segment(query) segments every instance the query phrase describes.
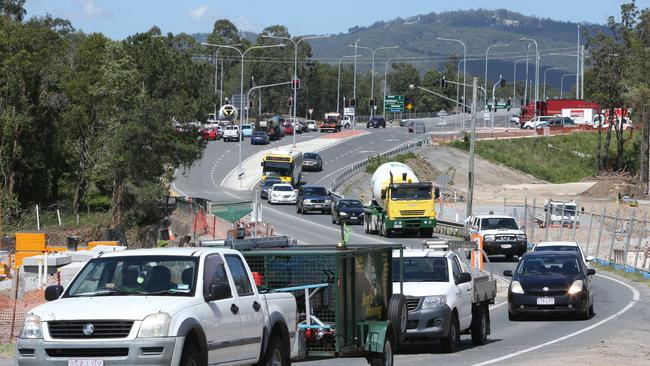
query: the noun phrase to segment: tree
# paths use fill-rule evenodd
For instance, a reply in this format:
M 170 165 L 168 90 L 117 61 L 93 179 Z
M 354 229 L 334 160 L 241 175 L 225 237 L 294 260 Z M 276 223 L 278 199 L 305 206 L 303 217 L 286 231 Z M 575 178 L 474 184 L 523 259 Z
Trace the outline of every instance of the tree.
M 0 0 L 0 16 L 6 16 L 18 22 L 22 22 L 23 19 L 26 13 L 24 6 L 25 0 Z

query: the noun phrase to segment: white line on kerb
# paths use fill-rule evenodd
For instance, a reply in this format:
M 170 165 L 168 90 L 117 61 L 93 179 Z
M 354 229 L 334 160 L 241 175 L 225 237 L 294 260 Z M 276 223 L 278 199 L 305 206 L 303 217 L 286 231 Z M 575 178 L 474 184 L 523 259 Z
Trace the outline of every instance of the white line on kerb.
M 591 330 L 625 313 L 639 301 L 640 297 L 639 291 L 632 286 L 622 281 L 608 276 L 598 275 L 600 277 L 608 279 L 624 286 L 631 290 L 633 294 L 633 299 L 623 308 L 616 313 L 592 325 L 577 331 L 555 339 L 545 343 L 519 351 L 497 358 L 472 365 L 474 366 L 480 366 L 493 364 L 539 349 L 576 336 L 583 333 Z

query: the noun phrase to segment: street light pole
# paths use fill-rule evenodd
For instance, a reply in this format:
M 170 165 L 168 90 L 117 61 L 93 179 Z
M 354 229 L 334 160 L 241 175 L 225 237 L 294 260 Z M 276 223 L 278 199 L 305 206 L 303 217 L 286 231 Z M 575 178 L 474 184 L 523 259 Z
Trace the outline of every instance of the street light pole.
M 375 100 L 374 99 L 374 76 L 375 56 L 376 52 L 381 50 L 392 49 L 396 49 L 400 47 L 398 46 L 379 47 L 374 49 L 373 49 L 369 47 L 361 46 L 359 46 L 355 44 L 355 47 L 365 49 L 370 51 L 372 55 L 371 78 L 371 99 Z M 371 106 L 370 111 L 370 117 L 372 118 L 374 115 L 374 106 Z
M 466 55 L 467 55 L 465 43 L 461 40 L 459 39 L 453 39 L 449 38 L 437 37 L 437 40 L 445 41 L 454 42 L 460 43 L 463 47 L 463 102 L 466 103 L 466 60 L 467 62 Z M 463 131 L 464 129 L 464 115 L 465 111 L 463 108 L 463 113 L 461 113 L 461 124 Z
M 340 89 L 341 69 L 341 64 L 344 58 L 355 58 L 359 56 L 357 55 L 347 55 L 349 56 L 344 56 L 339 59 L 338 68 L 337 89 L 337 107 L 336 111 L 340 114 Z
M 386 107 L 385 101 L 387 94 L 387 81 L 388 69 L 391 61 L 395 59 L 397 59 L 397 57 L 393 57 L 395 58 L 387 58 L 385 62 L 385 71 L 384 78 L 383 93 L 382 108 L 384 121 L 386 121 L 386 114 L 385 105 Z M 401 58 L 400 56 L 399 60 L 400 59 L 408 60 L 415 59 L 415 57 L 411 57 Z
M 278 36 L 268 35 L 262 35 L 263 38 L 267 38 L 287 40 L 293 43 L 294 47 L 294 69 L 293 80 L 298 80 L 297 72 L 297 68 L 298 46 L 301 42 L 305 40 L 312 39 L 329 38 L 331 35 L 314 36 L 304 37 L 296 41 L 289 37 Z M 293 147 L 296 148 L 296 136 L 297 114 L 297 81 L 294 81 L 293 88 L 293 104 L 292 113 L 293 121 L 294 125 L 292 129 L 293 141 Z
M 509 44 L 505 44 L 497 43 L 498 44 L 494 44 L 487 47 L 485 55 L 485 77 L 484 81 L 485 89 L 487 89 L 488 81 L 488 54 L 490 49 L 494 47 L 505 47 L 509 46 Z M 486 95 L 485 105 L 487 106 L 487 97 Z
M 521 62 L 526 61 L 529 59 L 527 58 L 525 59 L 523 59 L 515 60 L 514 64 L 513 77 L 513 98 L 512 103 L 516 103 L 516 71 L 517 63 Z
M 241 58 L 240 83 L 240 94 L 239 125 L 239 132 L 240 134 L 238 148 L 238 175 L 241 185 L 241 179 L 243 175 L 242 168 L 242 144 L 241 127 L 242 129 L 244 115 L 243 110 L 243 98 L 244 76 L 244 60 L 246 53 L 254 49 L 270 48 L 279 47 L 284 47 L 284 44 L 274 45 L 270 45 L 254 46 L 247 49 L 242 52 L 241 50 L 235 47 L 228 45 L 218 45 L 202 42 L 201 44 L 205 46 L 226 48 L 231 49 L 236 51 L 240 54 Z
M 537 114 L 537 103 L 539 91 L 539 62 L 540 60 L 538 46 L 537 41 L 531 38 L 529 38 L 524 37 L 519 39 L 522 41 L 526 41 L 534 43 L 535 47 L 535 88 L 534 111 L 534 116 L 538 115 Z
M 565 77 L 570 76 L 574 76 L 577 74 L 565 74 L 564 76 L 563 74 L 561 78 L 560 99 L 563 99 L 563 82 Z
M 468 192 L 467 201 L 466 216 L 469 217 L 472 215 L 473 203 L 474 179 L 474 166 L 475 144 L 475 125 L 477 102 L 477 92 L 478 78 L 474 76 L 472 84 L 472 95 L 473 93 L 470 123 L 470 140 L 469 153 L 468 176 Z
M 546 101 L 546 82 L 547 72 L 551 70 L 564 70 L 567 68 L 565 67 L 555 67 L 553 68 L 549 68 L 545 70 L 544 74 L 543 93 L 543 100 Z
M 356 120 L 356 111 L 357 107 L 356 92 L 356 82 L 357 66 L 357 62 L 358 52 L 357 54 L 358 47 L 358 43 L 361 39 L 357 39 L 354 44 L 355 51 L 354 56 L 354 61 L 353 82 L 353 98 L 355 102 L 353 117 L 352 122 L 352 128 L 353 132 L 355 130 Z

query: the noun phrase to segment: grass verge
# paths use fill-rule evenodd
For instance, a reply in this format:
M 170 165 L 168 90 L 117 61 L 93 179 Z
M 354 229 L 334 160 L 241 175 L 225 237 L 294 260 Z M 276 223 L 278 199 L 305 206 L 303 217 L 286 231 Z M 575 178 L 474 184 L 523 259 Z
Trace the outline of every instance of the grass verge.
M 596 160 L 595 156 L 598 138 L 597 133 L 572 133 L 574 134 L 545 137 L 476 141 L 476 153 L 483 158 L 522 171 L 540 179 L 553 183 L 560 183 L 575 182 L 596 174 Z M 624 148 L 623 161 L 628 170 L 633 171 L 636 164 L 636 146 L 635 139 L 627 141 Z M 451 146 L 465 150 L 469 150 L 469 145 L 467 141 L 454 141 Z M 613 135 L 610 145 L 610 157 L 614 158 L 616 151 L 616 139 Z M 602 141 L 604 145 L 605 137 L 603 133 Z M 630 137 L 627 132 L 625 138 Z
M 392 157 L 384 158 L 379 156 L 373 157 L 371 163 L 366 166 L 366 173 L 372 174 L 376 171 L 378 167 L 384 163 L 389 162 L 395 162 L 406 163 L 410 159 L 416 159 L 417 155 L 412 152 L 407 153 L 399 154 Z
M 592 263 L 591 266 L 597 270 L 602 271 L 614 273 L 631 281 L 644 284 L 647 286 L 650 286 L 650 279 L 644 278 L 642 274 L 638 272 L 627 272 L 619 270 L 614 269 L 613 267 L 601 265 L 597 263 Z
M 1 343 L 0 346 L 0 359 L 6 359 L 13 358 L 15 351 L 15 344 L 12 342 L 8 343 Z

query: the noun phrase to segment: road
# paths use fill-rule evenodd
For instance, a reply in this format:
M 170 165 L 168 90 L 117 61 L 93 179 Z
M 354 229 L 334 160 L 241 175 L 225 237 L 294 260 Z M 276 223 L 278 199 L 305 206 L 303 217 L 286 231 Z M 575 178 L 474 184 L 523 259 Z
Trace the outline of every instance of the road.
M 443 364 L 452 365 L 519 365 L 538 361 L 540 353 L 545 355 L 546 364 L 557 364 L 567 357 L 577 358 L 576 351 L 596 346 L 621 335 L 627 329 L 638 325 L 638 320 L 650 325 L 650 311 L 642 304 L 647 304 L 648 289 L 642 289 L 644 295 L 636 302 L 637 290 L 607 275 L 599 275 L 594 279 L 596 316 L 586 321 L 576 321 L 559 318 L 548 320 L 512 322 L 507 319 L 507 305 L 503 303 L 494 304 L 491 311 L 492 331 L 489 344 L 475 348 L 468 336 L 463 336 L 461 350 L 454 354 L 445 354 L 437 343 L 406 344 L 399 352 L 395 360 L 397 365 Z M 365 159 L 369 156 L 389 150 L 412 139 L 415 135 L 406 133 L 405 128 L 387 128 L 376 130 L 370 130 L 369 134 L 349 140 L 320 152 L 325 162 L 323 171 L 304 173 L 304 180 L 309 184 L 318 184 L 328 187 L 333 177 L 349 165 Z M 186 194 L 215 199 L 226 197 L 252 198 L 253 192 L 232 192 L 219 187 L 219 180 L 237 165 L 236 144 L 219 142 L 209 144 L 204 159 L 183 175 L 177 176 L 176 187 Z M 273 224 L 277 231 L 289 235 L 304 244 L 336 243 L 340 237 L 340 228 L 332 224 L 330 216 L 317 214 L 297 215 L 294 205 L 270 205 L 263 203 L 262 215 Z M 353 226 L 353 235 L 349 238 L 352 244 L 363 244 L 396 242 L 411 246 L 419 245 L 422 239 L 412 238 L 386 238 L 364 234 L 362 226 Z M 366 365 L 363 359 L 337 359 L 303 363 L 307 365 Z M 514 269 L 516 263 L 497 262 L 493 264 L 495 273 L 500 274 L 505 269 Z M 246 144 L 243 153 L 244 159 L 260 149 Z M 299 135 L 298 141 L 318 137 L 317 133 Z M 287 143 L 291 140 L 285 138 L 279 145 Z M 589 365 L 598 365 L 590 360 Z

